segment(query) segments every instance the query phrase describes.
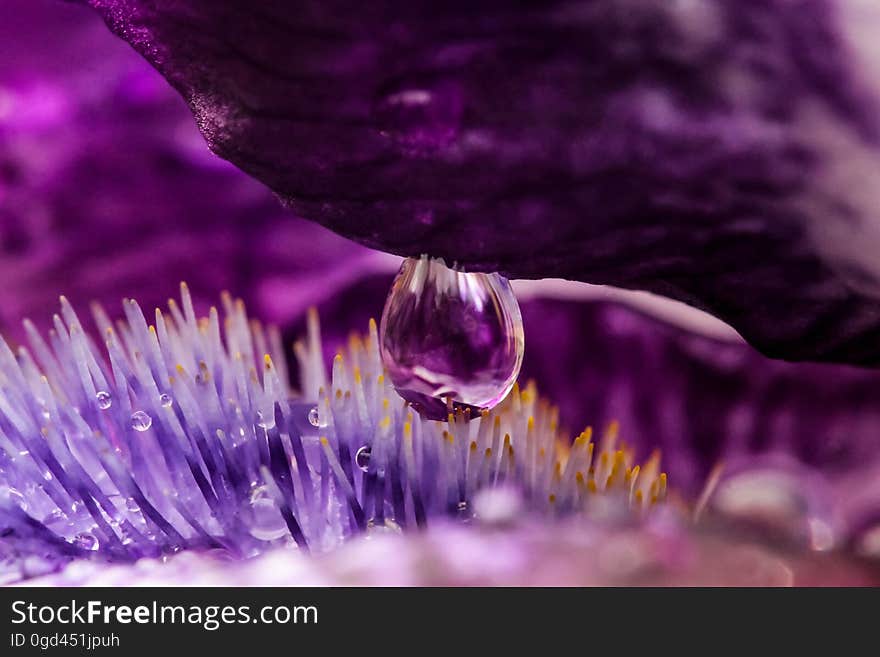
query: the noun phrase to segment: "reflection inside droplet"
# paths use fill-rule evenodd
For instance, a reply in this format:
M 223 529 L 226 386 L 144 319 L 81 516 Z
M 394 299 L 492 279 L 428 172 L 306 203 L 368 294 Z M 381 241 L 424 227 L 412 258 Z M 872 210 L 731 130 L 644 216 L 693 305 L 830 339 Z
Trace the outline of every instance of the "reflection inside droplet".
M 504 399 L 514 384 L 522 362 L 524 343 L 522 321 L 518 304 L 507 280 L 497 274 L 466 273 L 447 268 L 442 260 L 423 258 L 405 260 L 393 284 L 384 308 L 380 331 L 380 342 L 382 361 L 398 393 L 428 418 L 442 420 L 447 418 L 447 397 L 456 405 L 477 408 L 491 408 Z

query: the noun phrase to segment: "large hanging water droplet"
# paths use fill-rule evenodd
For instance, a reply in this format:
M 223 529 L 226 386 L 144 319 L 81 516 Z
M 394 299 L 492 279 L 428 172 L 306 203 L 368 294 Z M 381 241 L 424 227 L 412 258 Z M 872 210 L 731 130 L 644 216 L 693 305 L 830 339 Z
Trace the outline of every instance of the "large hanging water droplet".
M 442 260 L 423 258 L 405 260 L 392 286 L 382 316 L 380 342 L 383 363 L 397 392 L 428 418 L 440 420 L 447 418 L 446 397 L 459 407 L 492 408 L 507 396 L 517 378 L 522 361 L 524 344 L 522 321 L 519 307 L 508 281 L 498 274 L 467 273 L 447 268 Z
M 112 397 L 110 393 L 106 391 L 101 390 L 96 393 L 96 399 L 98 407 L 102 410 L 105 410 L 111 407 L 112 403 Z
M 150 428 L 152 424 L 152 417 L 144 411 L 140 410 L 135 412 L 131 416 L 131 424 L 132 428 L 140 432 L 144 432 Z

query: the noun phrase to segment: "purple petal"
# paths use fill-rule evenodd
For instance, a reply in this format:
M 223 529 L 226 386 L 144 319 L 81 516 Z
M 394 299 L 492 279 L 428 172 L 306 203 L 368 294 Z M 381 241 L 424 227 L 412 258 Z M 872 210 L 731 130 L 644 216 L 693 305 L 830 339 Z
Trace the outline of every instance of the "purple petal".
M 559 2 L 524 5 L 387 1 L 358 8 L 335 2 L 211 2 L 207 0 L 89 0 L 116 31 L 158 68 L 187 101 L 212 149 L 272 188 L 297 213 L 367 245 L 409 256 L 425 252 L 481 270 L 499 270 L 515 277 L 559 277 L 655 291 L 706 309 L 727 321 L 764 352 L 784 358 L 873 363 L 880 358 L 880 315 L 875 304 L 877 233 L 873 218 L 878 177 L 876 103 L 859 31 L 880 17 L 860 4 L 827 0 L 694 3 Z

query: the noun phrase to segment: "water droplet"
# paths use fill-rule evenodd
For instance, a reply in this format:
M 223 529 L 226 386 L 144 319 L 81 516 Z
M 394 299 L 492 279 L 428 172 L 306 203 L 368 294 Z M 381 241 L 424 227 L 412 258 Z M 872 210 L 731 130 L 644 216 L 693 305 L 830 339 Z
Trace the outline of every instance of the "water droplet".
M 365 472 L 368 471 L 371 457 L 371 448 L 365 445 L 358 449 L 355 456 L 355 462 L 358 467 Z
M 803 546 L 816 551 L 827 551 L 837 544 L 837 524 L 828 500 L 832 499 L 827 483 L 820 474 L 799 466 L 781 464 L 762 463 L 731 473 L 720 482 L 712 498 L 712 507 L 729 518 L 760 532 L 762 536 Z
M 249 500 L 251 518 L 250 531 L 251 535 L 260 540 L 268 541 L 277 539 L 288 534 L 288 528 L 277 506 L 265 487 L 261 485 L 254 488 L 251 493 Z
M 454 142 L 459 133 L 463 109 L 463 94 L 458 83 L 448 80 L 442 80 L 412 85 L 399 85 L 383 94 L 375 106 L 374 115 L 381 135 L 392 140 L 395 146 L 407 155 L 423 155 L 447 147 Z
M 516 489 L 507 487 L 481 489 L 474 497 L 474 511 L 476 516 L 482 523 L 490 525 L 504 525 L 512 523 L 519 517 L 522 506 L 522 499 L 520 494 Z
M 63 521 L 65 517 L 62 511 L 58 508 L 54 508 L 49 512 L 47 516 L 43 518 L 42 523 L 45 525 L 49 525 L 58 522 Z
M 368 537 L 383 534 L 398 534 L 402 533 L 402 529 L 399 524 L 387 517 L 382 524 L 378 523 L 372 518 L 368 521 L 366 531 Z
M 310 424 L 314 427 L 326 427 L 328 423 L 324 422 L 322 423 L 319 413 L 318 407 L 316 406 L 310 409 L 308 413 L 308 419 Z
M 88 532 L 83 532 L 76 535 L 73 540 L 74 545 L 82 549 L 94 551 L 98 549 L 99 545 L 98 539 L 92 534 Z
M 263 428 L 269 429 L 275 426 L 274 414 L 270 412 L 265 414 L 261 411 L 257 411 L 256 415 L 257 421 L 257 425 Z
M 96 393 L 96 398 L 99 409 L 105 410 L 111 407 L 112 403 L 112 397 L 110 393 L 106 391 L 101 390 Z
M 4 500 L 18 506 L 23 510 L 27 510 L 27 503 L 23 494 L 15 488 L 3 485 L 5 486 L 0 486 L 0 499 L 6 499 Z
M 152 417 L 144 411 L 140 410 L 133 413 L 131 417 L 131 424 L 132 428 L 140 432 L 144 432 L 150 428 L 152 424 Z
M 168 393 L 162 393 L 159 397 L 159 401 L 161 406 L 167 408 L 171 406 L 173 402 L 173 398 Z
M 493 408 L 508 395 L 518 375 L 523 358 L 524 340 L 520 309 L 508 281 L 498 274 L 466 273 L 447 268 L 443 261 L 423 258 L 405 260 L 393 284 L 384 308 L 380 331 L 381 357 L 397 392 L 427 418 L 441 420 L 447 417 L 447 396 L 458 407 Z
M 864 557 L 872 559 L 876 559 L 880 558 L 880 523 L 872 526 L 865 528 L 858 532 L 852 541 L 853 546 L 856 553 Z

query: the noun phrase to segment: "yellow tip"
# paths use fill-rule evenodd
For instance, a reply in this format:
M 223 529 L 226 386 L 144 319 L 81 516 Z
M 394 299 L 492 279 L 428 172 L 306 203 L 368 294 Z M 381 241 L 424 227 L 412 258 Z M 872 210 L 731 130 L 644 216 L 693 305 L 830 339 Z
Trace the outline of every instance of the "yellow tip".
M 325 437 L 321 437 L 320 440 L 321 444 L 325 446 L 329 446 L 329 442 L 327 438 Z

